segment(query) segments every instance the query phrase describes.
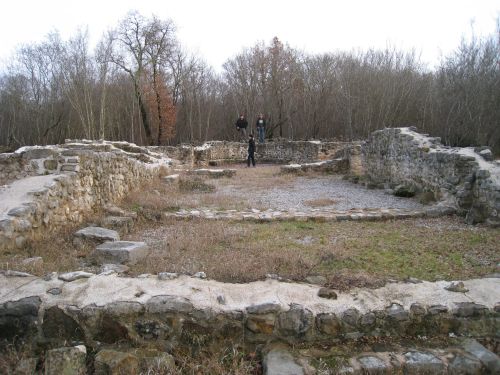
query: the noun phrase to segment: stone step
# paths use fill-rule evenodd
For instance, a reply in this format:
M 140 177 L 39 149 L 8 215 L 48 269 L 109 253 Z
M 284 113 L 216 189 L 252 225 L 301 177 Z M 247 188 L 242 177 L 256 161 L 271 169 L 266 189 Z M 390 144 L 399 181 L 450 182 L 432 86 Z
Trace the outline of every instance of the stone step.
M 188 176 L 189 175 L 201 176 L 211 178 L 233 177 L 236 173 L 236 169 L 195 169 L 187 172 Z
M 111 241 L 119 241 L 120 237 L 117 231 L 105 228 L 92 226 L 81 229 L 74 233 L 73 244 L 77 247 L 81 248 L 86 244 L 93 245 L 100 244 L 104 242 Z
M 98 264 L 104 264 L 108 263 L 115 264 L 125 264 L 123 263 L 133 264 L 145 258 L 149 253 L 149 248 L 145 242 L 119 241 L 112 242 L 106 242 L 96 247 L 92 257 Z

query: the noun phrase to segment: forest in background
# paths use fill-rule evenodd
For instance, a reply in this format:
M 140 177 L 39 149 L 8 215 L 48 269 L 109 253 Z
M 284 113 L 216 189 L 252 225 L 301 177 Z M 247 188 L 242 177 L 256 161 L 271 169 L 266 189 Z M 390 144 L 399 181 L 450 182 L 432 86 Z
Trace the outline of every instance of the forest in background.
M 239 114 L 244 113 L 252 128 L 259 113 L 263 113 L 267 122 L 267 138 L 354 140 L 366 138 L 372 131 L 386 127 L 416 126 L 419 131 L 441 137 L 444 144 L 454 146 L 487 145 L 500 155 L 500 20 L 496 32 L 488 37 L 464 39 L 452 54 L 443 58 L 437 67 L 429 70 L 414 51 L 403 51 L 389 47 L 384 50 L 372 50 L 310 54 L 293 48 L 276 38 L 266 42 L 259 42 L 226 61 L 221 72 L 217 73 L 201 57 L 190 53 L 177 40 L 174 21 L 145 16 L 131 11 L 116 27 L 107 32 L 95 48 L 90 50 L 87 30 L 78 30 L 69 40 L 62 40 L 57 32 L 49 34 L 42 42 L 23 45 L 16 50 L 7 68 L 0 75 L 0 144 L 9 151 L 23 145 L 59 144 L 68 138 L 123 140 L 143 145 L 160 145 L 203 142 L 209 140 L 233 140 L 238 137 L 234 124 Z

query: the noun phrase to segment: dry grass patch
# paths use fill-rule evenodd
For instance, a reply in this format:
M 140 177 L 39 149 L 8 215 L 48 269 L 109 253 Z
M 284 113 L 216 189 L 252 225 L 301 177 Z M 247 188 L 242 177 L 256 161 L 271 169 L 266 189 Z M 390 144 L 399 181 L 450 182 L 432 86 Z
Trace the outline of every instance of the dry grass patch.
M 447 279 L 451 280 L 472 278 L 494 272 L 499 261 L 498 240 L 500 229 L 467 226 L 461 223 L 458 218 L 444 218 L 362 223 L 355 222 L 323 223 L 297 222 L 256 223 L 196 220 L 176 221 L 172 220 L 162 224 L 150 223 L 140 231 L 130 236 L 130 239 L 146 241 L 153 248 L 152 254 L 146 261 L 133 267 L 131 273 L 155 273 L 165 271 L 192 274 L 199 271 L 205 271 L 209 278 L 227 282 L 247 282 L 265 278 L 267 274 L 277 274 L 286 279 L 300 281 L 310 275 L 321 275 L 327 278 L 327 284 L 339 289 L 346 289 L 356 286 L 378 287 L 389 279 L 403 280 L 409 276 L 427 280 Z
M 0 269 L 7 269 L 25 272 L 35 275 L 41 276 L 50 272 L 63 272 L 86 268 L 86 259 L 95 248 L 86 245 L 78 250 L 72 243 L 74 232 L 88 225 L 79 223 L 81 224 L 72 224 L 65 227 L 43 233 L 40 239 L 34 242 L 30 242 L 23 250 L 6 250 L 4 249 L 0 251 Z M 41 257 L 42 261 L 25 262 L 29 258 L 34 258 Z
M 272 188 L 284 187 L 292 185 L 296 177 L 289 174 L 280 174 L 280 166 L 272 165 L 257 165 L 256 168 L 237 167 L 237 172 L 235 176 L 229 179 L 221 179 L 217 180 L 216 185 L 221 186 L 231 186 L 237 189 L 245 189 L 266 190 Z
M 228 195 L 219 192 L 212 181 L 208 182 L 196 177 L 181 177 L 178 182 L 167 184 L 159 180 L 144 185 L 139 189 L 129 193 L 122 203 L 126 209 L 135 211 L 139 213 L 144 212 L 149 213 L 153 212 L 157 216 L 166 211 L 176 211 L 182 208 L 190 209 L 203 207 L 215 209 L 242 209 L 245 207 L 243 202 Z

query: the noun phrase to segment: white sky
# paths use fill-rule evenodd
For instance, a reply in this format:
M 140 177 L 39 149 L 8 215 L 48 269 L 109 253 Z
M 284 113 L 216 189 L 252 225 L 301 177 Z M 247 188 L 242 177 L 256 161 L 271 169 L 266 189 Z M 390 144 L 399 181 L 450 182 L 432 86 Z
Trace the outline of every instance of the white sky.
M 496 18 L 500 16 L 500 0 L 421 0 L 258 0 L 91 0 L 81 1 L 59 0 L 5 0 L 0 7 L 0 66 L 4 65 L 17 46 L 23 43 L 42 40 L 47 33 L 57 29 L 65 40 L 80 26 L 88 26 L 92 43 L 96 42 L 105 30 L 116 25 L 128 11 L 134 9 L 148 17 L 153 14 L 161 18 L 171 18 L 177 26 L 177 35 L 183 45 L 192 52 L 196 52 L 218 71 L 227 59 L 233 57 L 245 47 L 249 47 L 262 40 L 269 42 L 275 35 L 292 47 L 313 53 L 353 49 L 384 48 L 388 43 L 404 50 L 414 48 L 421 53 L 422 59 L 432 67 L 440 58 L 456 48 L 462 36 L 471 34 L 471 22 L 476 35 L 492 34 L 496 29 Z

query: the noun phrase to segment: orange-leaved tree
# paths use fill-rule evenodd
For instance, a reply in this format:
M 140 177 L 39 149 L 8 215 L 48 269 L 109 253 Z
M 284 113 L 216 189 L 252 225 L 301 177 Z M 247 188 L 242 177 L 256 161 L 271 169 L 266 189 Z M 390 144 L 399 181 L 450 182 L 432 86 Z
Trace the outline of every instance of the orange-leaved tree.
M 152 74 L 152 80 L 143 83 L 143 91 L 150 118 L 154 129 L 157 129 L 156 141 L 157 145 L 164 145 L 175 136 L 176 109 L 173 103 L 172 97 L 167 87 L 166 81 L 161 73 Z

